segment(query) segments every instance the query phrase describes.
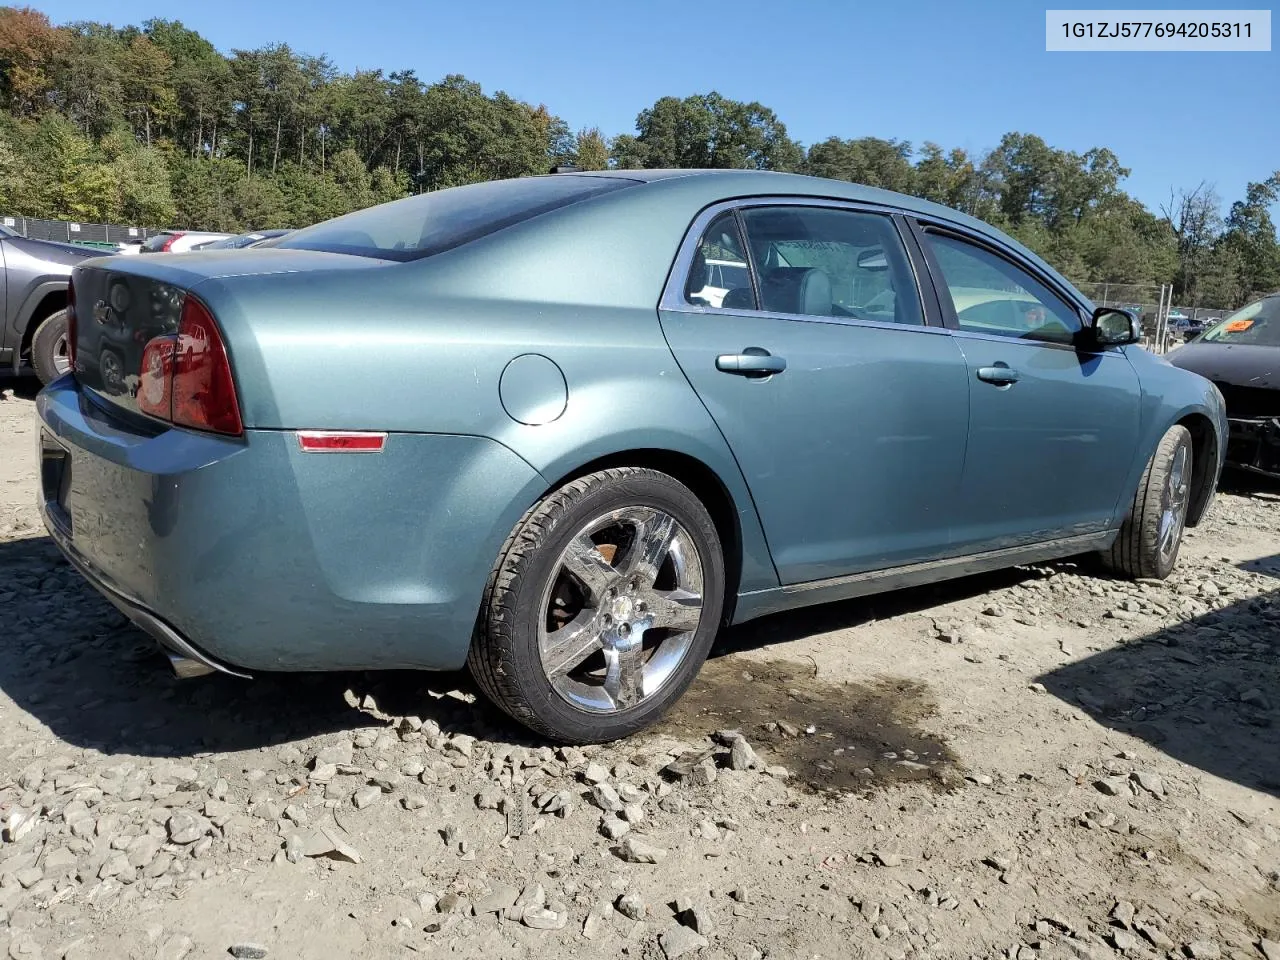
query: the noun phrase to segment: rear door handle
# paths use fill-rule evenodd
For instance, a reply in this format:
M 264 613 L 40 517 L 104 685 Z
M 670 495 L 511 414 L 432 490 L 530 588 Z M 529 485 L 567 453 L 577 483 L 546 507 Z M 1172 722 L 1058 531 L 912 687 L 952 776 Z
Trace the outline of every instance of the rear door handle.
M 747 347 L 743 353 L 719 355 L 716 359 L 716 369 L 723 372 L 751 377 L 762 377 L 784 372 L 787 366 L 785 358 L 772 355 L 761 348 Z
M 978 368 L 977 377 L 985 382 L 1001 386 L 1008 386 L 1019 381 L 1020 375 L 1014 370 L 1002 363 L 998 363 L 994 366 Z

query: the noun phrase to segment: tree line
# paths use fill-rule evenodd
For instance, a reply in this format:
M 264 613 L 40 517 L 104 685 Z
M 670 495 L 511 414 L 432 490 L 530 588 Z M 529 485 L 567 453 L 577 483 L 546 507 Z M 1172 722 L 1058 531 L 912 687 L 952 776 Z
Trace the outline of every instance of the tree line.
M 544 105 L 526 103 L 455 74 L 427 83 L 410 70 L 340 72 L 327 57 L 302 54 L 281 43 L 223 54 L 198 33 L 173 20 L 155 19 L 124 28 L 87 21 L 55 26 L 36 9 L 0 7 L 0 211 L 12 215 L 228 231 L 301 226 L 407 194 L 496 178 L 543 173 L 552 165 L 571 164 L 584 169 L 706 167 L 793 171 L 869 184 L 933 200 L 993 223 L 1011 233 L 1076 281 L 1173 284 L 1180 304 L 1231 307 L 1280 286 L 1280 248 L 1270 210 L 1280 196 L 1280 170 L 1264 176 L 1228 207 L 1206 182 L 1180 189 L 1153 212 L 1121 188 L 1130 171 L 1105 146 L 1078 152 L 1055 148 L 1031 133 L 1010 132 L 984 154 L 892 139 L 832 137 L 806 147 L 793 140 L 773 110 L 716 94 L 661 98 L 638 115 L 634 132 L 608 137 L 596 127 L 574 131 Z

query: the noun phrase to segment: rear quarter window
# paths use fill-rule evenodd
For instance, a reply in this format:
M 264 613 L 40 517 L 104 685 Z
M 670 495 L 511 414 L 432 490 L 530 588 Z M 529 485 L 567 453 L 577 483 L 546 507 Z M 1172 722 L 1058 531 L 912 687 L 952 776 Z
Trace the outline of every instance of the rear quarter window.
M 563 174 L 487 182 L 437 191 L 379 205 L 296 231 L 274 245 L 280 248 L 314 250 L 401 261 L 420 259 L 454 248 L 555 209 L 638 184 L 636 180 Z

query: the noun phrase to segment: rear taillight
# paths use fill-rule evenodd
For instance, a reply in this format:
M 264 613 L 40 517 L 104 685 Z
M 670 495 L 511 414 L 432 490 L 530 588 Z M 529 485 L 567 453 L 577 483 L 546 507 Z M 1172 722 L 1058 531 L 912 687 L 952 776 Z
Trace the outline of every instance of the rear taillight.
M 67 317 L 67 357 L 70 369 L 74 371 L 75 365 L 77 330 L 75 287 L 73 278 L 68 284 L 66 313 Z
M 140 411 L 181 426 L 238 436 L 243 430 L 230 364 L 218 326 L 207 307 L 195 297 L 188 295 L 183 305 L 177 334 L 158 337 L 148 342 L 143 352 L 137 401 Z
M 185 234 L 179 231 L 178 233 L 173 233 L 168 235 L 160 248 L 160 252 L 169 252 L 174 242 Z

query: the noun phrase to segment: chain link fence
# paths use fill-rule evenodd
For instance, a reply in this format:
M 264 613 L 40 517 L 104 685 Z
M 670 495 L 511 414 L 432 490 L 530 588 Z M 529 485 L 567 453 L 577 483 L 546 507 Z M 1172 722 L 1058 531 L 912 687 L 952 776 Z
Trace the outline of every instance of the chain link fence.
M 1163 353 L 1201 329 L 1211 325 L 1230 313 L 1231 309 L 1209 306 L 1179 306 L 1173 299 L 1172 286 L 1168 284 L 1138 283 L 1073 282 L 1076 287 L 1098 306 L 1116 307 L 1135 313 L 1143 323 L 1144 345 L 1154 352 Z
M 33 239 L 58 241 L 114 249 L 118 243 L 140 243 L 148 237 L 162 231 L 156 229 L 114 224 L 100 224 L 40 219 L 17 216 L 0 216 L 0 223 L 26 237 Z

